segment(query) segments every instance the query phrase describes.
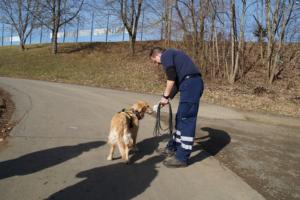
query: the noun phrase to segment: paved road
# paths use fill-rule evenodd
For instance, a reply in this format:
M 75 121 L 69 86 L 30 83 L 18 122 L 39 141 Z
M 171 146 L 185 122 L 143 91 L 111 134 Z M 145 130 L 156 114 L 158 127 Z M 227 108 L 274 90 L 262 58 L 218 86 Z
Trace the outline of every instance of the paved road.
M 154 150 L 166 142 L 166 137 L 156 138 L 151 137 L 155 118 L 148 116 L 142 121 L 138 137 L 140 152 L 131 157 L 136 162 L 131 165 L 125 165 L 118 160 L 106 161 L 108 149 L 105 143 L 112 115 L 123 108 L 128 106 L 138 99 L 148 101 L 152 106 L 159 100 L 158 96 L 95 88 L 64 84 L 16 79 L 0 78 L 0 86 L 11 93 L 17 108 L 13 119 L 20 122 L 12 131 L 9 140 L 0 151 L 0 193 L 1 199 L 9 200 L 16 199 L 28 200 L 35 199 L 157 199 L 203 199 L 207 200 L 214 199 L 258 200 L 264 198 L 237 175 L 212 156 L 201 149 L 196 149 L 192 157 L 192 163 L 188 168 L 180 169 L 167 169 L 162 164 L 163 158 L 156 154 Z M 202 103 L 199 114 L 204 118 L 210 119 L 209 128 L 202 130 L 209 133 L 213 128 L 213 121 L 222 119 L 225 126 L 227 121 L 249 119 L 254 114 L 248 113 L 242 113 L 229 109 Z M 258 120 L 266 120 L 270 123 L 281 124 L 286 121 L 288 126 L 296 126 L 300 124 L 297 119 L 277 118 L 261 115 Z M 173 106 L 179 103 L 174 99 Z

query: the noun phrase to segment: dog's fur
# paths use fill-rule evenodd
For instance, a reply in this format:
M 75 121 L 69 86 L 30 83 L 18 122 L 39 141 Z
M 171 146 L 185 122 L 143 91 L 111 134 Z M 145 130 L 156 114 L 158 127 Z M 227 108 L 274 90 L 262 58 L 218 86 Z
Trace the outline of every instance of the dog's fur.
M 118 146 L 122 158 L 127 164 L 129 161 L 129 150 L 136 148 L 136 144 L 137 134 L 139 127 L 139 120 L 143 119 L 145 113 L 151 114 L 153 111 L 147 103 L 142 101 L 138 101 L 138 102 L 134 104 L 130 109 L 126 110 L 124 109 L 114 115 L 111 121 L 111 125 L 110 132 L 108 138 L 108 143 L 110 146 L 109 156 L 108 154 L 107 160 L 113 160 L 113 155 L 116 145 Z

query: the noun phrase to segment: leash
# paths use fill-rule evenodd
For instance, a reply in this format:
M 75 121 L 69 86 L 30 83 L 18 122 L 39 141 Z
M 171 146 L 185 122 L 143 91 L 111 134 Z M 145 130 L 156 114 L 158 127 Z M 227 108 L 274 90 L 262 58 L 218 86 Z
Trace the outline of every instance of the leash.
M 165 132 L 169 130 L 170 137 L 171 135 L 172 137 L 173 129 L 173 117 L 171 104 L 169 101 L 168 105 L 169 109 L 169 120 L 168 118 L 169 124 L 168 124 L 169 126 L 165 129 L 163 129 L 161 125 L 161 109 L 162 107 L 160 103 L 158 105 L 156 113 L 156 120 L 153 133 L 153 136 L 157 137 L 162 135 L 163 133 L 161 131 Z

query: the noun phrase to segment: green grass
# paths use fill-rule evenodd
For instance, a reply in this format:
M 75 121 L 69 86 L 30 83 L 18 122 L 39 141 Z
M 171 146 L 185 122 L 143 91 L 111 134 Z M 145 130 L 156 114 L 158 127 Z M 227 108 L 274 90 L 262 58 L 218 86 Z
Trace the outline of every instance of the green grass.
M 23 52 L 16 46 L 0 48 L 0 76 L 42 80 L 60 82 L 119 89 L 142 92 L 160 93 L 163 90 L 165 81 L 163 73 L 160 68 L 151 63 L 148 57 L 149 50 L 154 43 L 138 43 L 136 56 L 132 58 L 128 43 L 110 43 L 106 45 L 105 43 L 81 43 L 73 44 L 71 43 L 59 45 L 59 55 L 51 55 L 51 44 L 37 45 L 33 45 L 27 46 L 27 50 Z

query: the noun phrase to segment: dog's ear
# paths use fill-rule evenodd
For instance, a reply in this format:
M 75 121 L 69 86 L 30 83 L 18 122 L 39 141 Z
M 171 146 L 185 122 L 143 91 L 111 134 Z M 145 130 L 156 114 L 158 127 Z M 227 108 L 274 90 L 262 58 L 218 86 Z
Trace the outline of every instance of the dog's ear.
M 147 102 L 142 101 L 140 102 L 142 105 L 142 112 L 144 113 L 148 113 L 150 114 L 154 111 L 152 109 Z
M 134 111 L 141 112 L 143 108 L 143 103 L 140 101 L 136 102 L 138 103 L 133 104 L 133 106 L 131 107 Z
M 133 105 L 132 108 L 134 110 L 141 113 L 142 111 L 143 113 L 146 112 L 146 110 L 147 110 L 149 106 L 146 102 L 142 101 L 139 101 Z

